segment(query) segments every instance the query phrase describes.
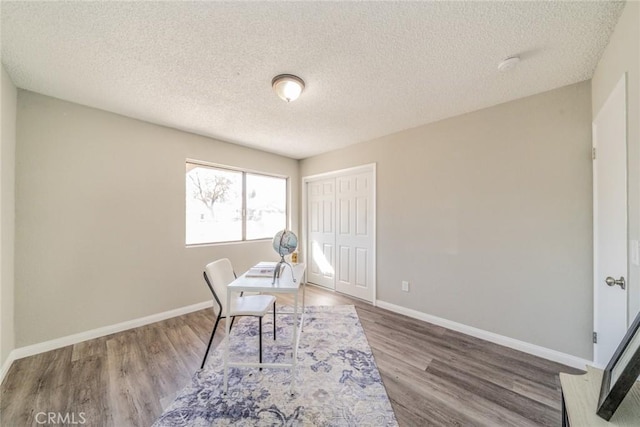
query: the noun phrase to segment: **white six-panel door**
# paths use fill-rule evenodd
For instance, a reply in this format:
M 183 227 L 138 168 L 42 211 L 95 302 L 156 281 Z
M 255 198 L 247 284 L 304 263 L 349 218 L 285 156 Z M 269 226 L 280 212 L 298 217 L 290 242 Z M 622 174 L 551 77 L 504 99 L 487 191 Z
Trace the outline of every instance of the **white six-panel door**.
M 308 281 L 371 302 L 375 302 L 375 169 L 373 164 L 364 167 L 306 178 L 307 218 L 306 228 L 308 263 L 309 267 Z
M 336 226 L 336 290 L 340 292 L 366 300 L 372 301 L 373 292 L 372 288 L 373 242 L 373 223 L 372 176 L 369 172 L 336 178 Z
M 309 244 L 308 248 L 309 260 L 308 281 L 328 288 L 335 289 L 335 229 L 334 225 L 335 211 L 335 178 L 310 182 L 307 187 L 308 195 L 308 230 Z

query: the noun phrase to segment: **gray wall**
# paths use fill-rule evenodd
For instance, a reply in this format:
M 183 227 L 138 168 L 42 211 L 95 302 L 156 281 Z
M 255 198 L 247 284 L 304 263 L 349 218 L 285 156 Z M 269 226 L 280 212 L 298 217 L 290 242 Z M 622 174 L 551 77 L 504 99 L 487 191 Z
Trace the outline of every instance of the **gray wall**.
M 16 113 L 17 91 L 10 78 L 1 65 L 1 100 L 0 115 L 1 119 L 0 152 L 0 367 L 4 364 L 15 345 L 14 310 L 14 244 L 15 222 L 15 158 L 16 136 Z
M 608 45 L 599 62 L 592 79 L 592 111 L 594 119 L 623 73 L 627 72 L 627 98 L 628 114 L 627 121 L 628 155 L 628 230 L 629 240 L 640 240 L 640 2 L 627 2 L 625 8 L 611 37 Z M 640 310 L 640 268 L 632 264 L 629 257 L 628 298 L 630 323 Z
M 592 358 L 592 230 L 591 119 L 590 82 L 574 85 L 409 130 L 301 161 L 300 175 L 304 176 L 373 162 L 377 163 L 377 296 L 380 300 L 587 359 Z M 409 280 L 412 285 L 410 293 L 401 292 L 401 280 Z
M 300 162 L 293 160 L 146 123 L 19 90 L 16 219 L 14 228 L 13 160 L 16 89 L 2 69 L 1 209 L 0 362 L 4 362 L 11 349 L 203 301 L 209 298 L 200 277 L 203 263 L 226 255 L 242 270 L 256 260 L 274 256 L 267 242 L 184 248 L 184 158 L 192 158 L 291 176 L 293 229 L 297 231 L 299 177 L 372 162 L 378 164 L 378 299 L 581 357 L 591 359 L 592 299 L 590 122 L 623 71 L 628 71 L 629 127 L 629 239 L 640 239 L 640 174 L 639 3 L 629 1 L 590 84 L 582 83 L 385 137 Z M 640 270 L 630 265 L 630 316 L 640 309 Z M 14 263 L 13 234 L 15 229 L 15 337 L 13 322 Z M 412 293 L 400 292 L 400 280 L 412 281 Z
M 293 185 L 293 200 L 298 200 L 298 161 L 178 131 L 25 91 L 18 90 L 18 104 L 16 170 L 16 252 L 15 275 L 16 345 L 20 347 L 209 300 L 210 296 L 202 279 L 203 266 L 210 261 L 227 255 L 240 271 L 260 260 L 278 258 L 268 242 L 260 242 L 186 248 L 184 243 L 185 213 L 185 159 L 189 158 L 289 176 Z M 297 231 L 297 206 L 293 205 L 293 230 Z

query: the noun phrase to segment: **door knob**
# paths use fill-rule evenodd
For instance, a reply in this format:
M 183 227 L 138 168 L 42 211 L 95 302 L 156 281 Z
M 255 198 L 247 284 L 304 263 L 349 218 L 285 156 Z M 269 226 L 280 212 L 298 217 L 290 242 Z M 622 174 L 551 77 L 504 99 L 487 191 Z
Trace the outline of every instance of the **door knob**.
M 625 279 L 621 275 L 620 279 L 617 280 L 610 276 L 605 279 L 605 282 L 608 286 L 612 287 L 616 285 L 618 285 L 623 289 L 625 289 Z

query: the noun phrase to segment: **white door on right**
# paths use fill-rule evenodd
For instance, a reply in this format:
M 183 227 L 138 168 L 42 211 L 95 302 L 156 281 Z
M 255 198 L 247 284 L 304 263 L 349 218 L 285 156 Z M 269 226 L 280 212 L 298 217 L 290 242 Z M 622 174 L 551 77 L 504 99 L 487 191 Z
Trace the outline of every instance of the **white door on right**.
M 336 178 L 336 290 L 343 293 L 371 302 L 375 296 L 373 272 L 374 268 L 374 213 L 373 194 L 374 178 L 371 170 L 363 173 L 349 175 Z
M 626 77 L 624 74 L 593 121 L 593 144 L 594 150 L 593 171 L 594 235 L 594 329 L 597 339 L 594 345 L 594 364 L 598 367 L 606 366 L 627 330 L 627 289 L 626 285 L 627 273 L 627 196 Z

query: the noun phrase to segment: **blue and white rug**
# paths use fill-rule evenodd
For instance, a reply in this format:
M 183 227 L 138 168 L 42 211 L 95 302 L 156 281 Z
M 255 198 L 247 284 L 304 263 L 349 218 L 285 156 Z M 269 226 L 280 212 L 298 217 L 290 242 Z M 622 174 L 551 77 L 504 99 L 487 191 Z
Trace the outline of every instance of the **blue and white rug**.
M 397 422 L 365 335 L 353 306 L 312 306 L 306 308 L 305 321 L 298 352 L 295 395 L 289 395 L 291 372 L 287 369 L 230 368 L 228 397 L 223 395 L 223 343 L 211 351 L 205 368 L 194 375 L 190 384 L 186 386 L 155 423 L 154 427 L 198 426 L 397 426 Z M 272 317 L 268 313 L 263 319 L 263 363 L 291 361 L 292 315 L 277 315 L 277 341 L 272 340 Z M 231 333 L 231 352 L 234 361 L 258 361 L 257 318 L 237 318 Z M 291 307 L 278 307 L 284 312 L 291 311 Z

